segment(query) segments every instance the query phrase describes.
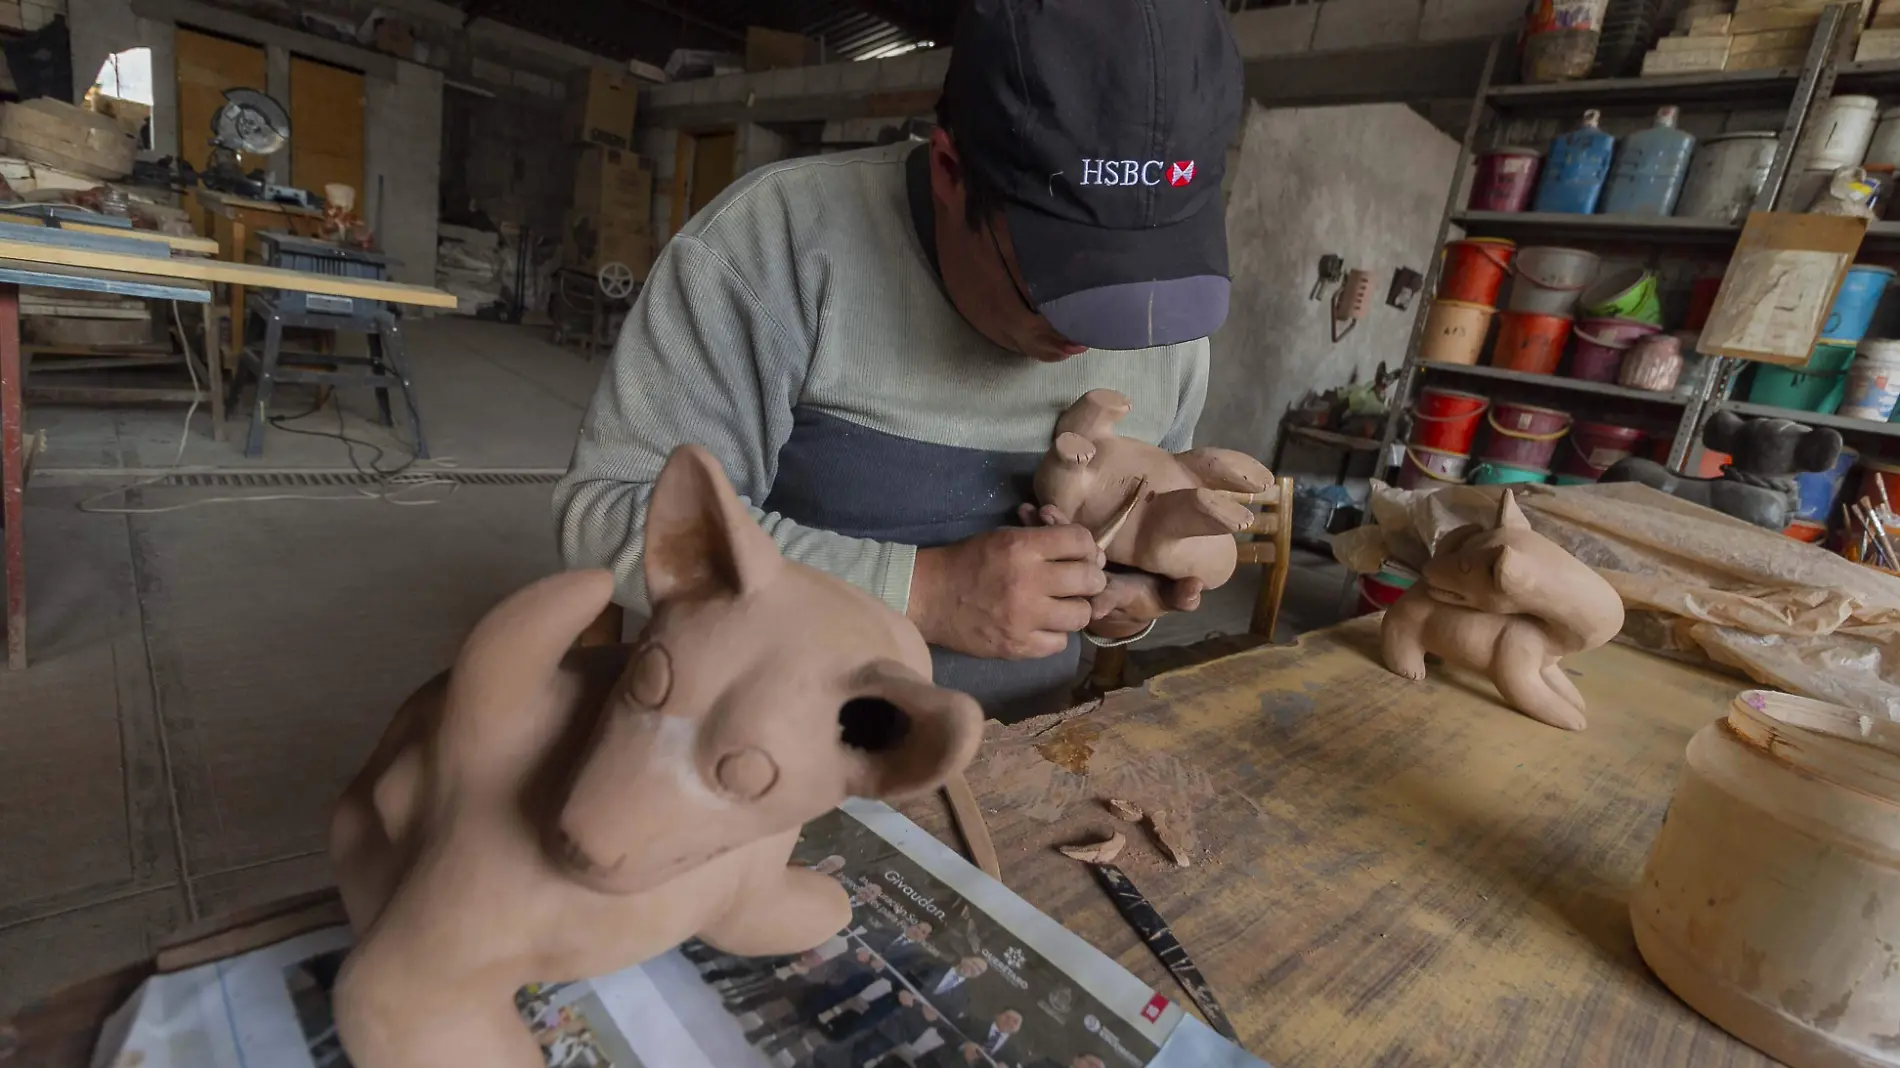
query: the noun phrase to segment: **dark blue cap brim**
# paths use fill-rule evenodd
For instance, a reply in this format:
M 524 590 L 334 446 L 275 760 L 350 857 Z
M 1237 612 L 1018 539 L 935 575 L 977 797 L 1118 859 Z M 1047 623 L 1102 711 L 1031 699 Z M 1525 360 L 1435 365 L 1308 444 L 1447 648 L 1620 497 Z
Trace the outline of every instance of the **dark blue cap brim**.
M 1096 349 L 1127 350 L 1189 342 L 1211 335 L 1224 321 L 1229 310 L 1230 280 L 1215 274 L 1168 280 L 1131 282 L 1086 289 L 1039 304 L 1038 309 L 1056 331 L 1069 340 Z

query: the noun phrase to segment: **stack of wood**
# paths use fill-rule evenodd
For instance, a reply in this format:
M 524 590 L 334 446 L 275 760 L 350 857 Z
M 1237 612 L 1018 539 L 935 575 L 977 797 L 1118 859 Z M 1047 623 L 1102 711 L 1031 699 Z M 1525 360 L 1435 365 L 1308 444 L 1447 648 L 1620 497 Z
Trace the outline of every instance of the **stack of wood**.
M 1804 63 L 1821 16 L 1831 0 L 1734 0 L 1720 3 L 1694 2 L 1680 12 L 1675 32 L 1659 40 L 1655 49 L 1646 55 L 1642 72 L 1646 76 L 1725 71 L 1747 71 L 1799 66 Z
M 1900 0 L 1880 0 L 1874 10 L 1865 30 L 1861 36 L 1855 57 L 1855 62 L 1863 62 L 1900 59 Z

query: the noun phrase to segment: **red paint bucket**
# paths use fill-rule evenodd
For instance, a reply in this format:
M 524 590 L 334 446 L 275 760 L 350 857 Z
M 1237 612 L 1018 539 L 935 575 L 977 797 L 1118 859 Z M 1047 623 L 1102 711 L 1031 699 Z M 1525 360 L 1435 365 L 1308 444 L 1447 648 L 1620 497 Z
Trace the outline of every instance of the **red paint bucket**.
M 1723 281 L 1722 275 L 1710 278 L 1701 278 L 1694 281 L 1691 286 L 1688 310 L 1682 329 L 1699 331 L 1704 328 L 1712 311 Z
M 1490 405 L 1489 399 L 1475 394 L 1439 388 L 1425 388 L 1420 391 L 1410 440 L 1411 444 L 1447 453 L 1469 455 L 1475 441 L 1480 419 Z
M 1541 168 L 1542 153 L 1535 149 L 1519 147 L 1503 147 L 1484 152 L 1478 158 L 1472 193 L 1468 207 L 1471 211 L 1521 212 L 1526 210 L 1533 194 Z
M 1610 466 L 1633 453 L 1639 448 L 1644 432 L 1636 428 L 1604 423 L 1579 421 L 1558 451 L 1555 470 L 1560 473 L 1597 481 Z
M 1398 600 L 1417 580 L 1383 570 L 1376 574 L 1362 574 L 1359 578 L 1361 600 L 1357 615 L 1368 615 L 1385 610 Z
M 1409 490 L 1431 490 L 1446 485 L 1464 483 L 1463 475 L 1470 458 L 1467 454 L 1454 453 L 1409 444 L 1405 449 L 1401 472 L 1397 481 L 1398 488 Z
M 1486 418 L 1493 431 L 1483 453 L 1483 460 L 1524 468 L 1548 469 L 1561 439 L 1569 432 L 1573 419 L 1568 413 L 1554 409 L 1516 403 L 1498 402 Z
M 1495 367 L 1539 374 L 1552 374 L 1556 371 L 1573 327 L 1572 320 L 1556 316 L 1525 312 L 1505 311 L 1500 314 L 1500 327 L 1491 362 Z
M 1439 289 L 1440 299 L 1494 308 L 1516 250 L 1515 242 L 1499 239 L 1481 238 L 1452 241 L 1445 246 L 1444 267 Z
M 1571 356 L 1569 376 L 1577 379 L 1600 382 L 1615 382 L 1618 378 L 1625 355 L 1640 338 L 1659 332 L 1659 327 L 1647 323 L 1624 319 L 1587 319 L 1575 324 L 1574 333 L 1578 342 Z
M 1692 455 L 1700 451 L 1700 461 L 1693 470 L 1687 470 L 1676 473 L 1702 478 L 1716 478 L 1722 475 L 1724 467 L 1732 462 L 1732 455 L 1704 448 L 1699 450 L 1692 450 Z M 1673 441 L 1669 436 L 1651 439 L 1649 458 L 1667 468 Z

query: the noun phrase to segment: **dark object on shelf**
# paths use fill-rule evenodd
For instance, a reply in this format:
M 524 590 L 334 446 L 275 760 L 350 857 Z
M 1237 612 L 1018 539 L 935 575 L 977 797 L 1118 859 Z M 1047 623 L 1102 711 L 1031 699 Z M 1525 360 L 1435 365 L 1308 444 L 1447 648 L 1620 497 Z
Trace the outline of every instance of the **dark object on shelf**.
M 0 48 L 20 100 L 50 97 L 68 104 L 73 103 L 73 81 L 71 40 L 65 16 L 59 15 L 38 30 L 6 41 Z
M 1649 459 L 1628 457 L 1611 466 L 1601 479 L 1604 483 L 1637 482 L 1771 530 L 1782 531 L 1800 505 L 1795 473 L 1829 471 L 1838 460 L 1844 442 L 1837 430 L 1814 428 L 1785 419 L 1770 417 L 1746 419 L 1728 412 L 1719 412 L 1708 420 L 1702 440 L 1708 448 L 1734 456 L 1720 478 L 1704 479 L 1680 475 Z
M 1609 0 L 1591 74 L 1591 78 L 1611 78 L 1637 75 L 1640 71 L 1643 56 L 1656 39 L 1660 17 L 1661 0 Z

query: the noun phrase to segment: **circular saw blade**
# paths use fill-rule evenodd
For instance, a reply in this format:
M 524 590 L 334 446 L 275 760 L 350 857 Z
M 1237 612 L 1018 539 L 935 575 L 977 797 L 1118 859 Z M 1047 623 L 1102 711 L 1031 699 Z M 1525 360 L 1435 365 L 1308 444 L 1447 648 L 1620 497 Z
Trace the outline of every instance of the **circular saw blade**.
M 245 154 L 266 155 L 282 150 L 290 135 L 290 124 L 287 112 L 275 99 L 260 91 L 240 88 L 228 90 L 224 93 L 226 102 L 213 118 L 214 139 L 217 144 Z

